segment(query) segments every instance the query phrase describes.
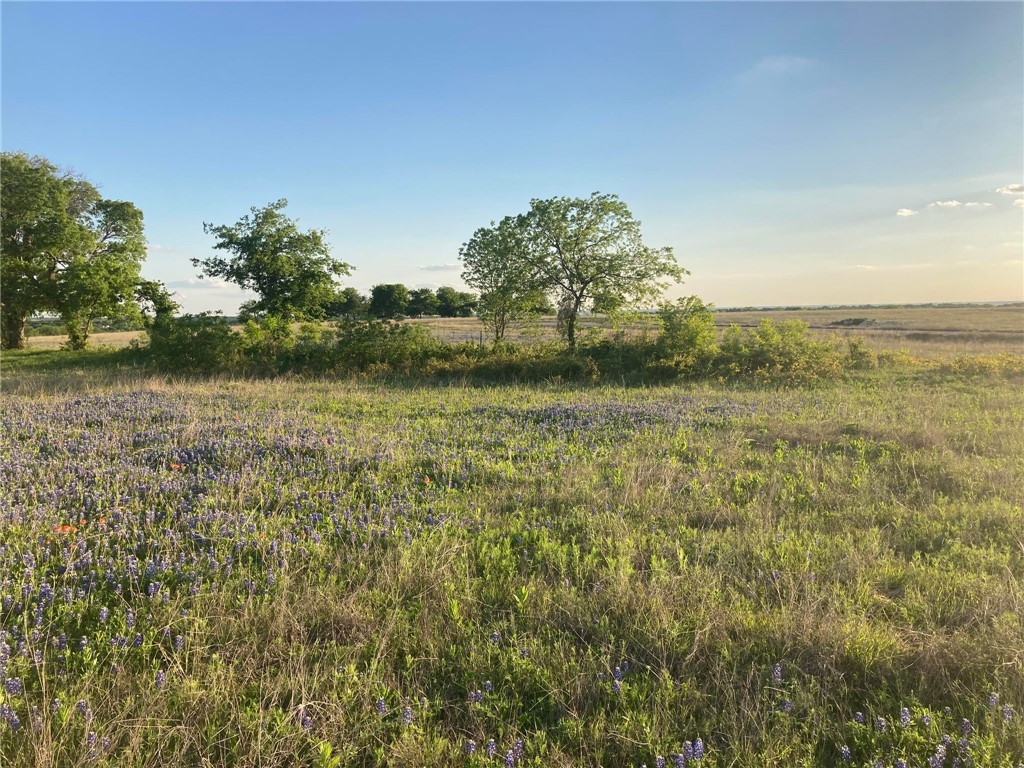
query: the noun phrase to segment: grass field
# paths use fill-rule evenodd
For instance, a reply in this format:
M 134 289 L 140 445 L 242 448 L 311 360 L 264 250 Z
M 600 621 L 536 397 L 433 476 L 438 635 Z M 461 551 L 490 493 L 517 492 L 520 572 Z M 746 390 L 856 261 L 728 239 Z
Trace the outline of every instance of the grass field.
M 111 374 L 101 353 L 86 353 L 57 370 L 48 352 L 33 365 L 5 366 L 0 455 L 0 763 L 5 765 L 208 766 L 645 766 L 693 764 L 711 766 L 1016 766 L 1024 757 L 1024 395 L 1018 382 L 886 368 L 806 391 L 703 384 L 669 387 L 443 387 L 348 381 L 173 381 L 128 370 Z

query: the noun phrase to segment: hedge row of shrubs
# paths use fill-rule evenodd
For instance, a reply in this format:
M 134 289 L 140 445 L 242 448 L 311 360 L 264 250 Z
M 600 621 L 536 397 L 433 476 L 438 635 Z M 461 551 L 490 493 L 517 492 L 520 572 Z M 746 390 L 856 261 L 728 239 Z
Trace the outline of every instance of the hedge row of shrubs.
M 710 309 L 692 297 L 661 308 L 662 331 L 658 335 L 629 338 L 622 334 L 568 351 L 561 344 L 444 344 L 434 338 L 424 326 L 368 319 L 352 319 L 297 328 L 274 318 L 248 322 L 239 333 L 224 317 L 208 314 L 159 319 L 151 328 L 147 355 L 156 367 L 166 372 L 337 375 L 360 373 L 438 378 L 467 378 L 495 381 L 592 380 L 661 381 L 704 378 L 743 379 L 765 382 L 805 384 L 838 378 L 847 370 L 875 367 L 878 359 L 860 340 L 841 341 L 811 337 L 806 324 L 796 321 L 777 323 L 767 320 L 751 331 L 733 327 L 719 335 Z

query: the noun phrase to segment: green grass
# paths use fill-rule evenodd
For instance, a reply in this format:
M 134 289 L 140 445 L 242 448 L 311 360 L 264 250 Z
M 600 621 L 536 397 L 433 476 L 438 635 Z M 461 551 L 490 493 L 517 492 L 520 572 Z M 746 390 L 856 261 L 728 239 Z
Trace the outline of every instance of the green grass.
M 1015 766 L 1024 754 L 1024 512 L 1024 397 L 1017 382 L 977 372 L 885 368 L 810 390 L 707 384 L 656 388 L 395 386 L 365 381 L 170 381 L 78 362 L 49 374 L 41 357 L 5 356 L 0 546 L 2 627 L 27 638 L 28 657 L 12 652 L 5 675 L 23 680 L 26 693 L 5 696 L 24 726 L 16 734 L 0 722 L 2 765 L 497 765 L 518 738 L 525 743 L 521 766 L 640 766 L 702 737 L 708 766 L 834 766 L 849 745 L 855 766 L 923 765 L 947 733 L 951 766 L 966 717 L 973 766 Z M 81 573 L 98 573 L 94 591 L 49 604 L 37 629 L 32 606 L 11 607 L 48 577 L 56 590 L 74 583 L 59 570 L 87 553 Z M 139 632 L 141 644 L 113 648 L 111 639 Z M 500 752 L 491 760 L 483 750 L 492 737 Z M 132 578 L 128 556 L 138 557 L 140 576 Z M 1017 714 L 1005 723 L 1002 704 Z

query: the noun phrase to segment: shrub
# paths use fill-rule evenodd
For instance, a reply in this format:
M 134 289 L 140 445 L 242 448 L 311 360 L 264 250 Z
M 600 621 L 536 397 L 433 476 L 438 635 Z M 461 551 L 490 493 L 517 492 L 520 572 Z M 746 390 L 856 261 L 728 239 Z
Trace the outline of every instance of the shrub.
M 855 370 L 869 370 L 878 368 L 879 362 L 877 353 L 870 349 L 861 337 L 850 337 L 847 341 L 847 354 L 846 363 L 848 368 Z
M 706 374 L 714 365 L 720 353 L 717 341 L 717 332 L 711 307 L 695 296 L 679 298 L 675 304 L 664 303 L 659 306 L 658 316 L 663 328 L 657 342 L 659 363 L 654 364 L 660 370 L 671 372 L 678 376 L 691 377 Z
M 272 316 L 248 320 L 243 328 L 241 341 L 243 354 L 246 361 L 264 370 L 275 370 L 288 362 L 288 355 L 296 345 L 296 339 L 290 323 L 279 317 Z
M 777 324 L 766 318 L 757 328 L 745 332 L 737 326 L 732 326 L 724 332 L 721 345 L 721 354 L 716 364 L 720 374 L 729 377 L 752 377 L 761 382 L 805 384 L 838 378 L 843 372 L 843 357 L 834 339 L 816 340 L 809 336 L 807 324 L 796 320 L 787 321 Z
M 150 355 L 155 365 L 162 370 L 210 373 L 232 369 L 240 362 L 243 348 L 242 337 L 233 331 L 227 319 L 220 315 L 206 312 L 198 314 L 187 314 L 180 317 L 162 317 L 148 329 Z

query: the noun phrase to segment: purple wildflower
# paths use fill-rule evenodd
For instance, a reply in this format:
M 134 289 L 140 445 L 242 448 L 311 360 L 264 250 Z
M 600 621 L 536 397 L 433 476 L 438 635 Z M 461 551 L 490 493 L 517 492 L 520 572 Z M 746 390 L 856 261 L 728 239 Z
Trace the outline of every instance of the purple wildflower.
M 379 698 L 376 703 L 376 708 L 379 714 L 379 715 L 383 716 L 387 710 L 385 701 L 383 698 Z
M 471 755 L 476 752 L 477 747 L 476 743 L 473 739 L 469 739 L 465 742 L 464 749 L 466 754 Z
M 782 663 L 776 663 L 773 668 L 773 680 L 777 683 L 781 683 L 783 679 L 783 667 Z
M 704 743 L 702 739 L 698 737 L 694 742 L 693 747 L 693 755 L 695 760 L 699 760 L 703 759 L 705 752 L 705 747 Z
M 852 754 L 849 746 L 844 745 L 839 749 L 840 757 L 844 762 L 849 763 L 852 761 Z
M 492 738 L 487 741 L 485 748 L 485 752 L 488 757 L 494 757 L 497 752 L 497 746 L 495 740 Z
M 911 723 L 911 714 L 908 708 L 905 707 L 900 709 L 900 722 L 903 727 L 909 727 Z
M 866 722 L 866 718 L 863 712 L 857 711 L 854 715 L 854 720 L 859 724 L 863 724 Z
M 403 710 L 402 717 L 403 724 L 406 726 L 412 725 L 413 721 L 413 713 L 410 707 L 406 706 Z

